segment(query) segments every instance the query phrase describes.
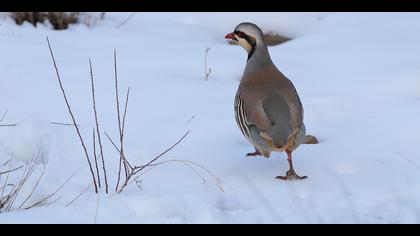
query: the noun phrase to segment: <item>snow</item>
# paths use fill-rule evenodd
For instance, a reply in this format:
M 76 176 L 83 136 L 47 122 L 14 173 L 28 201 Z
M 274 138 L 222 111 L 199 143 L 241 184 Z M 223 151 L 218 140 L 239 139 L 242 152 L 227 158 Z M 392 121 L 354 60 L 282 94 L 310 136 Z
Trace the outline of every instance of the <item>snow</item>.
M 37 159 L 37 163 L 48 162 L 49 146 L 49 137 L 50 127 L 46 125 L 41 121 L 32 120 L 33 118 L 31 120 L 23 122 L 15 127 L 8 129 L 12 132 L 8 133 L 6 132 L 1 134 L 3 142 L 2 143 L 4 146 L 4 150 L 17 161 L 24 162 L 28 164 L 38 155 L 43 158 Z
M 0 213 L 0 223 L 420 223 L 420 183 L 420 154 L 418 144 L 420 105 L 420 30 L 419 13 L 138 13 L 119 29 L 115 28 L 131 13 L 107 13 L 105 19 L 94 26 L 75 25 L 64 31 L 53 31 L 48 26 L 16 25 L 10 19 L 0 18 L 0 116 L 7 110 L 7 115 L 1 124 L 17 123 L 17 127 L 0 127 L 0 165 L 13 156 L 17 162 L 26 162 L 40 149 L 47 158 L 45 175 L 32 199 L 36 200 L 53 192 L 70 177 L 74 175 L 58 194 L 62 198 L 50 206 Z M 285 154 L 274 154 L 270 159 L 245 157 L 246 152 L 254 151 L 236 127 L 233 111 L 233 99 L 247 59 L 243 49 L 227 44 L 223 36 L 242 21 L 253 21 L 265 30 L 277 32 L 295 39 L 269 49 L 273 60 L 280 70 L 292 80 L 299 93 L 304 106 L 306 131 L 320 139 L 318 145 L 302 145 L 293 153 L 297 174 L 310 176 L 306 181 L 282 182 L 273 178 L 277 175 L 283 175 L 287 169 Z M 223 192 L 210 182 L 215 180 L 204 170 L 199 168 L 200 174 L 210 181 L 206 183 L 193 171 L 179 162 L 171 162 L 153 169 L 141 178 L 141 190 L 133 183 L 122 194 L 95 194 L 92 187 L 72 204 L 66 207 L 91 181 L 83 152 L 73 127 L 49 124 L 53 122 L 67 123 L 71 122 L 58 86 L 45 38 L 46 34 L 50 39 L 67 94 L 90 151 L 93 122 L 88 58 L 92 59 L 96 82 L 97 104 L 101 128 L 116 140 L 118 132 L 114 101 L 113 50 L 117 49 L 121 97 L 130 86 L 131 92 L 127 117 L 125 152 L 132 163 L 143 164 L 176 142 L 189 129 L 191 134 L 161 160 L 182 159 L 201 164 L 222 180 Z M 105 155 L 111 187 L 115 187 L 118 155 L 108 141 L 104 139 Z M 213 70 L 208 81 L 204 80 L 204 55 L 206 46 L 210 48 L 207 65 Z M 23 190 L 27 194 L 32 189 L 28 187 Z

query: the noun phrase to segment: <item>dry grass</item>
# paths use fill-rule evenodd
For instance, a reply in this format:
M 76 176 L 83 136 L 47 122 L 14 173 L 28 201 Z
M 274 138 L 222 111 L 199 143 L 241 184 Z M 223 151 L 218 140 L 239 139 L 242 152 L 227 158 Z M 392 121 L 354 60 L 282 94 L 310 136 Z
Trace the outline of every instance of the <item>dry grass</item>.
M 210 49 L 209 47 L 206 47 L 205 51 L 204 62 L 204 76 L 205 80 L 208 80 L 209 77 L 212 72 L 211 68 L 208 68 L 207 63 L 208 51 L 209 53 Z
M 0 120 L 0 127 L 13 127 L 18 125 L 16 123 L 10 124 L 4 124 L 2 123 L 6 116 L 8 112 L 7 110 L 1 117 Z
M 63 85 L 59 72 L 50 42 L 48 38 L 49 37 L 46 38 L 48 45 L 49 49 L 56 75 L 61 91 L 67 107 L 69 113 L 78 136 L 82 147 L 83 147 L 84 153 L 87 160 L 94 184 L 95 188 L 95 192 L 98 193 L 98 188 L 97 179 L 93 170 L 92 164 L 89 156 L 89 152 L 87 151 L 87 147 L 84 140 L 82 136 L 78 125 L 77 124 L 75 117 L 73 113 Z
M 133 13 L 123 21 L 115 27 L 117 28 L 115 29 L 119 29 L 120 28 L 132 19 L 137 13 L 135 13 L 137 12 Z
M 69 25 L 79 23 L 84 24 L 89 27 L 95 24 L 100 20 L 104 19 L 105 14 L 103 11 L 101 14 L 97 15 L 85 12 L 86 13 L 80 12 L 12 12 L 10 15 L 13 20 L 19 25 L 23 24 L 24 22 L 28 22 L 36 27 L 39 23 L 43 24 L 48 21 L 52 25 L 55 30 L 63 30 L 68 29 Z
M 186 132 L 180 139 L 167 149 L 160 154 L 154 157 L 144 165 L 134 165 L 127 160 L 124 150 L 126 120 L 130 94 L 130 88 L 127 89 L 123 106 L 120 105 L 120 97 L 118 76 L 117 55 L 116 49 L 114 52 L 114 75 L 115 97 L 115 102 L 118 132 L 118 142 L 114 142 L 107 132 L 103 132 L 117 152 L 119 161 L 116 179 L 115 192 L 120 193 L 130 184 L 139 182 L 138 177 L 150 169 L 159 165 L 171 162 L 176 162 L 181 163 L 189 167 L 202 178 L 203 182 L 212 182 L 222 190 L 221 184 L 221 180 L 201 165 L 187 160 L 176 160 L 158 162 L 161 158 L 178 145 L 187 137 L 190 131 Z M 63 124 L 74 127 L 85 155 L 92 178 L 96 194 L 103 187 L 102 182 L 105 183 L 105 192 L 108 193 L 108 187 L 107 170 L 104 159 L 103 150 L 103 144 L 101 140 L 100 124 L 96 107 L 95 89 L 94 76 L 92 67 L 92 63 L 89 59 L 93 110 L 95 126 L 92 133 L 93 143 L 93 165 L 91 159 L 92 157 L 89 152 L 86 144 L 76 121 L 65 90 L 60 75 L 48 36 L 47 41 L 55 72 L 68 112 L 72 120 L 72 124 Z M 198 169 L 204 170 L 215 181 L 209 181 L 201 175 Z M 98 156 L 97 153 L 96 143 L 99 143 L 99 155 L 101 163 L 97 161 Z M 100 163 L 102 165 L 103 175 L 100 175 L 99 167 Z M 96 171 L 93 170 L 95 166 Z
M 80 14 L 79 12 L 13 12 L 10 17 L 15 20 L 16 24 L 20 25 L 24 23 L 24 22 L 28 22 L 32 24 L 36 27 L 38 23 L 44 24 L 48 20 L 54 28 L 54 29 L 59 30 L 67 29 L 70 24 L 78 23 Z
M 0 213 L 9 212 L 15 210 L 27 210 L 35 207 L 48 206 L 54 203 L 62 197 L 55 197 L 57 194 L 71 178 L 68 179 L 52 193 L 34 201 L 32 198 L 43 178 L 46 170 L 44 162 L 42 162 L 43 169 L 37 178 L 34 177 L 34 173 L 37 167 L 38 158 L 39 159 L 43 160 L 42 154 L 38 154 L 24 169 L 23 165 L 17 167 L 13 167 L 15 164 L 12 159 L 0 166 Z M 30 191 L 28 192 L 23 191 L 24 187 L 29 187 Z M 27 186 L 32 183 L 31 187 Z M 35 182 L 31 181 L 35 179 Z

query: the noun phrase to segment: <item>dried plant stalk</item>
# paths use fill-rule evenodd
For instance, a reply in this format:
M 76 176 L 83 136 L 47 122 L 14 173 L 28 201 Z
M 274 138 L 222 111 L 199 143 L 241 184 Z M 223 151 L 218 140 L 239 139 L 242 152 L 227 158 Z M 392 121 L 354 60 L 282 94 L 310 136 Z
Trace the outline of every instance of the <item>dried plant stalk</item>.
M 50 42 L 48 37 L 46 37 L 46 38 L 51 56 L 56 74 L 57 79 L 64 99 L 69 113 L 71 117 L 73 124 L 75 128 L 81 144 L 84 151 L 85 156 L 87 160 L 94 184 L 96 194 L 97 192 L 98 194 L 98 187 L 95 174 L 94 173 L 93 169 L 85 143 L 83 139 L 75 118 L 65 92 L 56 62 Z

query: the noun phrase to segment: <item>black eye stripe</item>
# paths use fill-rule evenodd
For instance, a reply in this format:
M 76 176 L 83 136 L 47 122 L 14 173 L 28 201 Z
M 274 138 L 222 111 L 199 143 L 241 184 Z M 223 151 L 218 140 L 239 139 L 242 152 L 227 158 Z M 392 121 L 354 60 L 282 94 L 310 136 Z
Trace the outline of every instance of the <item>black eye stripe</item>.
M 241 31 L 236 30 L 234 31 L 235 35 L 236 35 L 241 38 L 245 39 L 250 45 L 255 46 L 255 42 L 256 43 L 254 38 Z
M 243 38 L 247 36 L 244 32 L 240 31 L 235 31 L 233 32 L 241 38 Z

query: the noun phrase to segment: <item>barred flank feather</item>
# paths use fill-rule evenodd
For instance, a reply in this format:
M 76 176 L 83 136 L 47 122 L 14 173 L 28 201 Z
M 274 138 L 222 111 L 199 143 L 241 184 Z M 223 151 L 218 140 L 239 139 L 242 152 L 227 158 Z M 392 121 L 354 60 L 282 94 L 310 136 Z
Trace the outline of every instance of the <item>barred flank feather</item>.
M 235 116 L 237 124 L 245 137 L 252 142 L 251 131 L 250 127 L 250 123 L 248 120 L 248 118 L 246 112 L 244 108 L 244 104 L 242 99 L 241 98 L 239 92 L 236 96 L 235 101 Z

